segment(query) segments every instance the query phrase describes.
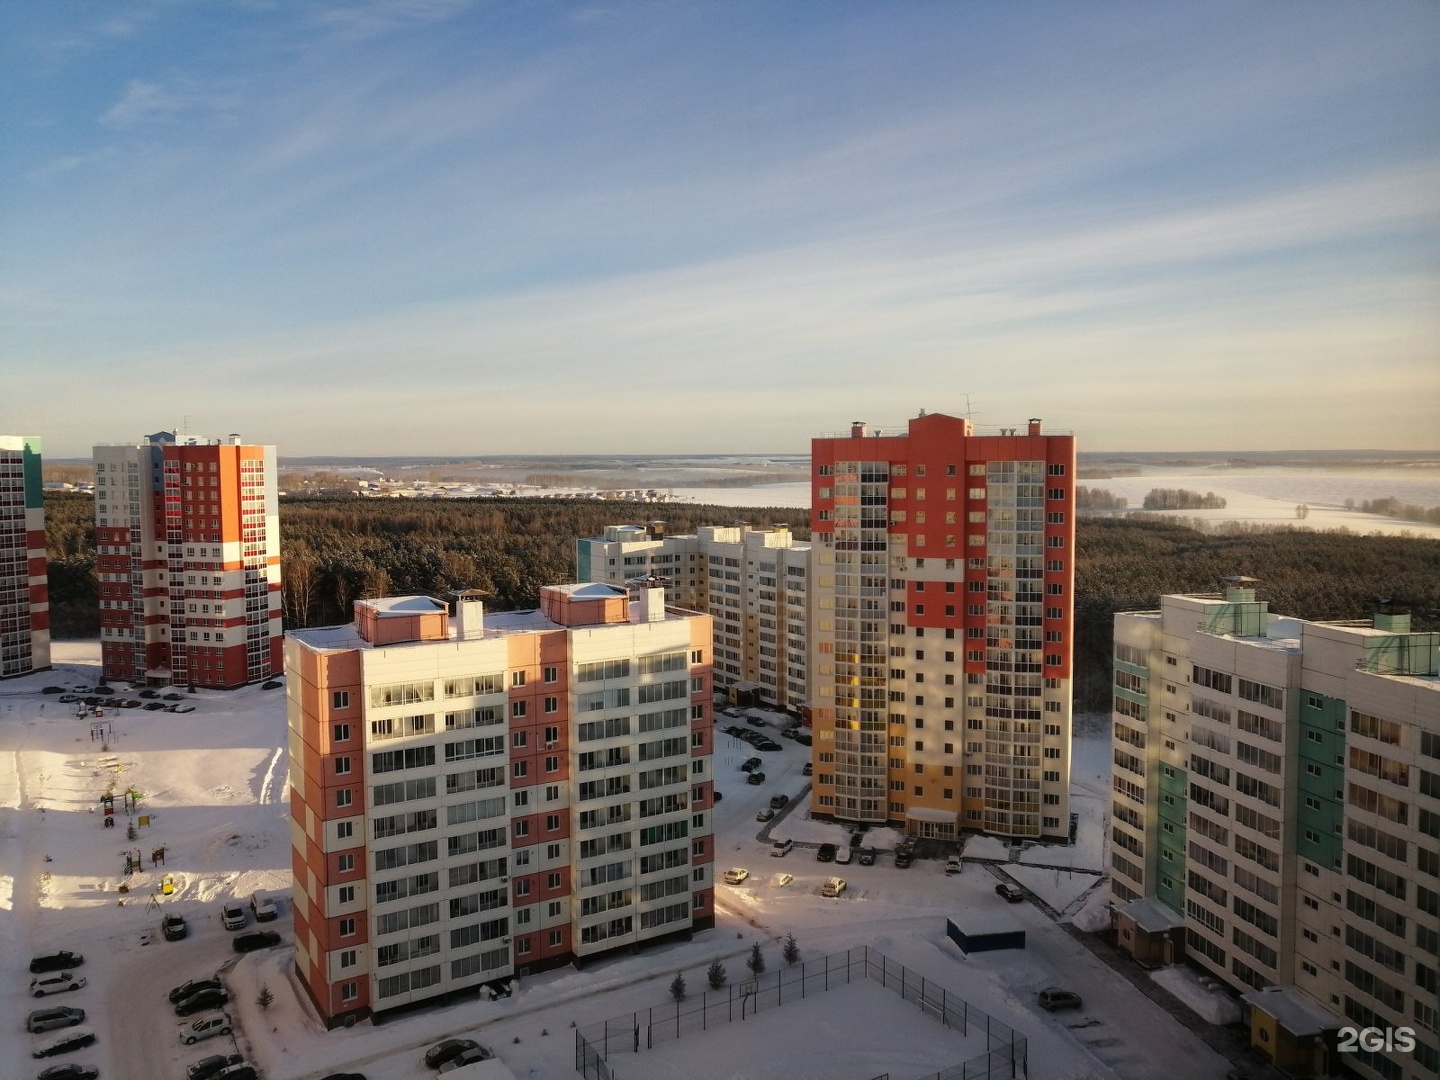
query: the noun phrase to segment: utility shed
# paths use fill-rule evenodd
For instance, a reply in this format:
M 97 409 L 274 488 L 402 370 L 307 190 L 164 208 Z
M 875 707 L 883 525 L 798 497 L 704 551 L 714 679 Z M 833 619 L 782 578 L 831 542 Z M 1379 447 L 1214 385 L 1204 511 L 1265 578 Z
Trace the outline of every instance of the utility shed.
M 1014 920 L 1001 912 L 979 911 L 956 917 L 947 918 L 947 935 L 963 952 L 968 953 L 1010 949 L 1024 949 L 1026 945 L 1024 928 Z

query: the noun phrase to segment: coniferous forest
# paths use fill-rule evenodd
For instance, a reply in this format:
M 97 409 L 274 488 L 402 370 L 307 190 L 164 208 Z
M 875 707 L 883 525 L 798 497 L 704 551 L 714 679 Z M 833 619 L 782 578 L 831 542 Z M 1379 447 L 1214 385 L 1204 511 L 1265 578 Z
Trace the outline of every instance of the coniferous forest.
M 798 540 L 809 538 L 808 511 L 792 508 L 767 509 L 543 499 L 365 500 L 350 498 L 281 500 L 285 626 L 329 625 L 349 621 L 352 600 L 368 596 L 417 593 L 440 596 L 459 588 L 483 589 L 492 610 L 535 607 L 540 585 L 574 580 L 574 539 L 602 534 L 606 525 L 665 520 L 667 533 L 682 534 L 704 525 L 788 523 Z M 1245 575 L 1260 579 L 1258 592 L 1274 612 L 1310 619 L 1362 619 L 1374 613 L 1377 596 L 1395 597 L 1413 604 L 1415 630 L 1440 630 L 1440 541 L 1286 529 L 1207 534 L 1168 521 L 1082 518 L 1078 522 L 1075 615 L 1075 694 L 1077 710 L 1104 710 L 1109 704 L 1112 617 L 1115 612 L 1154 609 L 1165 592 L 1216 592 L 1224 575 Z M 46 495 L 52 630 L 58 638 L 98 636 L 93 501 L 88 495 Z

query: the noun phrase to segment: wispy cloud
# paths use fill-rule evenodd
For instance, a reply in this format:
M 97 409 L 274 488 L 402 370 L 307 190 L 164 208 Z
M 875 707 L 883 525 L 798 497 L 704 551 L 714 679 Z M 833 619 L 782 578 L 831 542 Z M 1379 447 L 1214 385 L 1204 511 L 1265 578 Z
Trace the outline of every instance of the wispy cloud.
M 132 128 L 154 119 L 173 116 L 186 108 L 186 101 L 155 83 L 138 80 L 132 80 L 127 83 L 121 98 L 100 117 L 100 122 L 106 126 L 122 130 Z

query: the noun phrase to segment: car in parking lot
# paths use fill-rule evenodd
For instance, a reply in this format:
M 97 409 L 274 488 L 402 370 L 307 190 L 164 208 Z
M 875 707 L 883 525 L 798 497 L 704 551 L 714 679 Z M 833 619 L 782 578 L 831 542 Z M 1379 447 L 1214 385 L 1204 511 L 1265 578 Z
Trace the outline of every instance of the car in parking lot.
M 947 857 L 945 867 L 945 872 L 947 875 L 960 873 L 962 870 L 962 863 L 959 854 L 953 854 Z
M 724 873 L 723 879 L 726 884 L 736 885 L 743 883 L 750 875 L 748 870 L 743 868 L 731 868 Z
M 186 1045 L 192 1045 L 197 1042 L 211 1037 L 231 1034 L 231 1021 L 227 1014 L 219 1013 L 214 1015 L 201 1017 L 179 1026 L 179 1040 Z
M 1077 1009 L 1082 1007 L 1082 998 L 1078 993 L 1060 988 L 1052 987 L 1039 991 L 1038 1000 L 1041 1007 L 1051 1012 L 1072 1008 Z
M 225 903 L 222 907 L 222 924 L 225 929 L 233 931 L 245 928 L 247 919 L 243 905 L 238 901 L 233 900 Z
M 813 773 L 813 762 L 806 762 L 802 770 L 802 775 L 807 776 L 811 776 Z
M 100 1074 L 98 1067 L 91 1065 L 85 1065 L 74 1063 L 65 1063 L 47 1068 L 38 1074 L 37 1080 L 97 1080 Z
M 165 915 L 162 921 L 162 934 L 167 941 L 176 941 L 185 938 L 188 934 L 188 927 L 184 917 L 177 914 Z
M 213 979 L 190 980 L 172 989 L 168 994 L 168 999 L 173 1005 L 199 991 L 210 989 L 223 989 L 223 985 L 219 980 Z
M 753 727 L 760 728 L 767 726 L 765 719 L 752 715 L 745 716 L 746 723 Z
M 195 706 L 187 703 L 182 704 L 175 704 L 168 707 L 167 712 L 181 714 L 191 713 L 197 710 Z
M 854 848 L 847 846 L 839 846 L 836 851 L 835 862 L 840 865 L 849 864 L 851 861 Z
M 833 877 L 828 879 L 823 883 L 820 894 L 824 897 L 839 897 L 844 893 L 847 887 L 847 883 L 843 878 Z
M 769 853 L 773 857 L 784 857 L 793 847 L 793 840 L 788 838 L 778 839 L 773 841 Z
M 222 989 L 215 989 L 211 988 L 198 991 L 177 1002 L 174 1007 L 177 1016 L 186 1017 L 198 1012 L 221 1007 L 229 1001 L 229 994 Z
M 782 738 L 794 740 L 797 731 L 793 728 L 785 728 L 780 733 Z
M 183 695 L 174 692 L 163 694 L 163 700 L 170 701 L 179 701 L 183 700 Z
M 765 782 L 766 777 L 764 773 L 759 771 L 752 771 L 747 778 L 747 784 L 752 785 L 759 785 Z
M 264 682 L 261 687 L 264 690 L 270 690 L 280 688 L 284 685 L 282 679 L 271 679 Z
M 85 1019 L 85 1010 L 67 1006 L 59 1006 L 34 1010 L 27 1017 L 26 1030 L 31 1033 L 41 1033 L 82 1023 Z
M 70 972 L 66 971 L 40 975 L 30 981 L 29 992 L 36 997 L 42 997 L 54 993 L 76 991 L 88 984 L 84 976 L 76 976 Z
M 838 849 L 837 845 L 830 843 L 823 843 L 818 847 L 816 858 L 818 862 L 834 862 Z
M 35 1048 L 31 1055 L 36 1058 L 43 1058 L 62 1054 L 94 1044 L 97 1037 L 92 1030 L 81 1028 L 75 1028 Z
M 243 1060 L 242 1056 L 238 1054 L 228 1055 L 211 1055 L 201 1059 L 187 1068 L 186 1073 L 187 1080 L 209 1080 L 225 1069 L 233 1065 L 240 1064 Z
M 784 808 L 789 802 L 789 796 L 786 794 L 777 794 L 770 799 L 770 808 L 778 810 Z
M 782 745 L 770 739 L 763 739 L 752 744 L 758 750 L 762 752 L 772 752 L 779 751 L 783 749 Z
M 150 701 L 142 707 L 146 711 L 164 711 L 167 707 L 162 701 Z
M 236 1064 L 229 1066 L 215 1075 L 214 1080 L 258 1080 L 255 1067 L 249 1063 L 242 1061 Z
M 160 696 L 159 692 L 153 689 L 145 689 L 138 692 L 138 696 L 145 699 L 154 699 Z
M 321 1079 L 323 1080 L 367 1080 L 363 1073 L 337 1073 L 329 1074 Z
M 126 699 L 121 702 L 122 707 L 129 709 L 141 708 L 143 702 L 138 699 Z
M 492 1059 L 494 1055 L 489 1049 L 482 1046 L 476 1046 L 464 1050 L 438 1067 L 437 1074 L 444 1074 L 462 1069 L 472 1064 Z
M 873 865 L 876 860 L 876 850 L 872 847 L 865 846 L 860 848 L 857 856 L 857 860 L 860 865 Z
M 768 822 L 774 819 L 775 815 L 775 810 L 765 807 L 758 811 L 755 818 L 759 822 Z
M 279 945 L 282 939 L 280 934 L 272 931 L 258 930 L 253 930 L 237 934 L 232 940 L 232 945 L 235 952 L 240 953 L 246 953 Z
M 84 958 L 82 954 L 66 950 L 62 950 L 52 953 L 39 955 L 32 959 L 29 966 L 30 974 L 36 974 L 69 969 L 83 964 Z
M 1007 882 L 1003 882 L 995 886 L 995 892 L 1008 902 L 1013 903 L 1022 902 L 1025 898 L 1025 891 L 1017 885 Z
M 80 695 L 71 693 L 62 694 L 58 699 L 59 703 L 64 704 L 71 704 L 79 702 L 82 700 Z
M 466 1050 L 479 1048 L 479 1044 L 472 1039 L 452 1038 L 443 1041 L 430 1048 L 424 1055 L 423 1062 L 427 1068 L 437 1069 L 442 1065 L 458 1056 Z
M 763 763 L 762 759 L 755 757 L 751 757 L 741 764 L 740 770 L 749 773 L 761 767 Z

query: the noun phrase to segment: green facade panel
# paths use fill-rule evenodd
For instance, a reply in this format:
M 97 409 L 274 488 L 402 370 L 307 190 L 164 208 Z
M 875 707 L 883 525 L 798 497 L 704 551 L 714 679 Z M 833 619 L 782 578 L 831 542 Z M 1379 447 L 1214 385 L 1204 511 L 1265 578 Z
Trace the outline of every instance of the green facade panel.
M 38 509 L 43 507 L 43 485 L 41 451 L 41 441 L 39 437 L 25 437 L 22 456 L 24 477 L 25 503 L 27 509 Z
M 1344 818 L 1344 772 L 1346 705 L 1345 701 L 1302 689 L 1300 715 L 1298 795 L 1294 839 L 1297 853 L 1318 865 L 1339 870 L 1342 865 Z

